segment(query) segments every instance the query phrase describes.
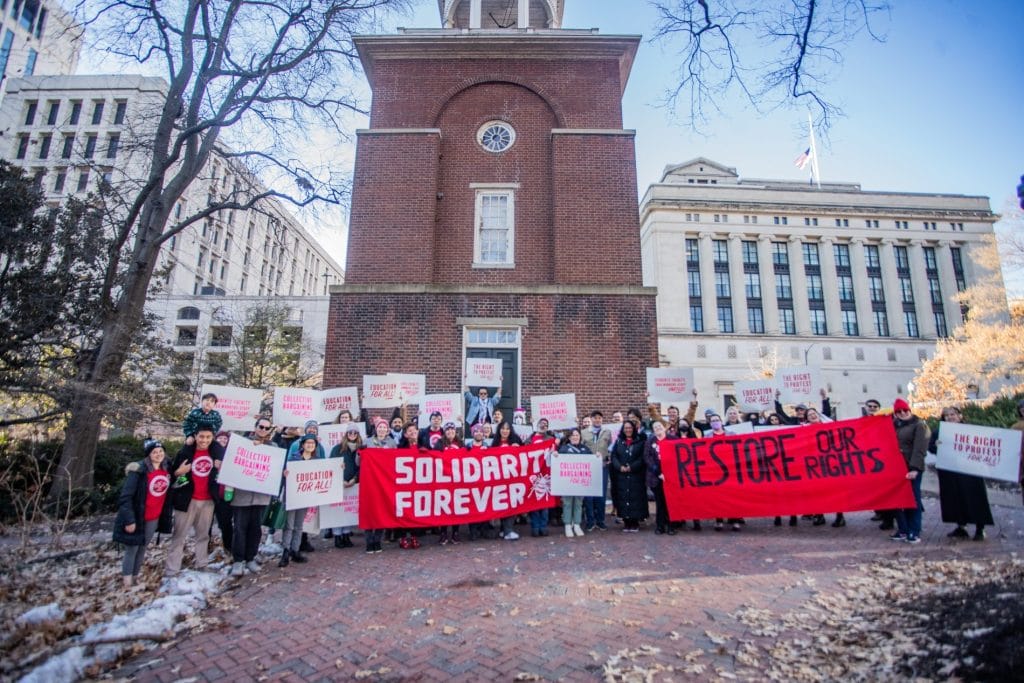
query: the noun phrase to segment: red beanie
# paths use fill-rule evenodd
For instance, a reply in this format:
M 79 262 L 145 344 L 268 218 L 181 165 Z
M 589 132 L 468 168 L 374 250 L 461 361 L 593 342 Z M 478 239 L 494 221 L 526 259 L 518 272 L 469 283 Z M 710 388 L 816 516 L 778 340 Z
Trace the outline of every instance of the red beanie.
M 894 402 L 893 407 L 894 412 L 906 411 L 910 411 L 910 405 L 905 399 L 901 398 L 897 398 Z

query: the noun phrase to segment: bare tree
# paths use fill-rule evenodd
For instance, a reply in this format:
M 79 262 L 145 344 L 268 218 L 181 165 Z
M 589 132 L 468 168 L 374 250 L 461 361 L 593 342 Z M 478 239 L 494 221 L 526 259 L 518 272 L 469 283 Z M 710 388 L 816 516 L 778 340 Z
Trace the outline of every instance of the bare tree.
M 54 491 L 91 486 L 97 440 L 110 386 L 118 381 L 134 333 L 141 323 L 146 296 L 163 243 L 191 225 L 221 211 L 257 208 L 267 197 L 277 197 L 301 206 L 320 201 L 339 202 L 345 185 L 331 169 L 310 169 L 300 160 L 311 131 L 326 128 L 343 135 L 353 113 L 363 113 L 352 93 L 357 61 L 352 35 L 373 31 L 384 10 L 404 4 L 403 0 L 176 0 L 134 2 L 130 0 L 79 0 L 74 10 L 89 32 L 91 44 L 126 62 L 134 62 L 151 74 L 157 69 L 169 82 L 165 98 L 153 116 L 146 168 L 113 225 L 114 255 L 102 281 L 103 303 L 96 346 L 84 355 L 77 375 L 67 436 Z M 210 194 L 209 202 L 178 217 L 174 212 L 179 199 L 216 153 L 245 164 L 255 181 Z
M 863 33 L 880 42 L 885 38 L 875 30 L 880 14 L 889 14 L 886 0 L 785 0 L 781 3 L 764 0 L 649 0 L 659 13 L 654 37 L 676 51 L 679 58 L 678 79 L 665 93 L 665 102 L 674 111 L 684 110 L 683 117 L 693 129 L 706 122 L 708 109 L 721 112 L 720 103 L 727 94 L 738 90 L 759 112 L 785 105 L 807 106 L 814 112 L 817 126 L 825 132 L 840 109 L 826 90 L 842 62 L 843 49 Z

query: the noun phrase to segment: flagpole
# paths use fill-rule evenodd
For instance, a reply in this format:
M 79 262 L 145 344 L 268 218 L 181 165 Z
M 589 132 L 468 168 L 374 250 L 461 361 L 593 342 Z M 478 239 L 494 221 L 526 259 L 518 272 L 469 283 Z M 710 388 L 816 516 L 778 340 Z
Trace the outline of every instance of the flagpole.
M 811 160 L 813 173 L 818 189 L 821 189 L 821 177 L 818 162 L 818 156 L 812 122 L 811 114 L 808 110 L 808 124 L 811 153 Z

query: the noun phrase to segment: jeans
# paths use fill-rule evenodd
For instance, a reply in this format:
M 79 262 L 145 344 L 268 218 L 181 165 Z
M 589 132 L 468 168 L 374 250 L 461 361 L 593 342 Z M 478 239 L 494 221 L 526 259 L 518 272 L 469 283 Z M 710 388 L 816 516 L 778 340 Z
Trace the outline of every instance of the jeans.
M 298 509 L 287 511 L 285 519 L 285 524 L 282 535 L 282 544 L 285 551 L 298 552 L 301 544 L 302 532 L 303 523 L 307 512 L 306 508 Z
M 532 531 L 539 531 L 546 528 L 548 523 L 548 509 L 542 509 L 529 512 L 529 519 Z
M 584 498 L 579 496 L 562 496 L 563 520 L 563 524 L 568 525 L 572 524 L 579 525 L 582 523 L 582 507 Z
M 899 532 L 905 534 L 910 537 L 919 537 L 921 532 L 922 516 L 923 507 L 921 495 L 922 475 L 920 472 L 917 477 L 911 480 L 911 484 L 916 504 L 915 508 L 896 510 L 896 517 L 897 528 Z
M 602 469 L 602 496 L 589 497 L 583 498 L 583 517 L 584 525 L 588 528 L 595 526 L 602 526 L 605 524 L 606 494 L 608 490 L 609 478 L 609 470 L 606 464 Z

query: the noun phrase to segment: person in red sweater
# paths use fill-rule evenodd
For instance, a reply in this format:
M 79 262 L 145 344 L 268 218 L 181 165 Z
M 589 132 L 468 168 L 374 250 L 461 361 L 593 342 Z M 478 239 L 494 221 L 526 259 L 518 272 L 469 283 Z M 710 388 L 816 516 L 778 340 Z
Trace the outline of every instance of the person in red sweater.
M 171 575 L 176 574 L 181 568 L 185 543 L 189 530 L 195 530 L 195 569 L 203 570 L 208 563 L 209 534 L 214 512 L 214 495 L 216 491 L 216 478 L 224 453 L 224 448 L 214 441 L 214 432 L 212 428 L 204 425 L 195 434 L 195 443 L 183 447 L 177 454 L 170 469 L 173 479 L 171 501 L 174 508 L 174 528 L 166 559 L 166 572 Z

